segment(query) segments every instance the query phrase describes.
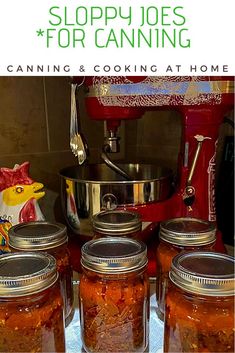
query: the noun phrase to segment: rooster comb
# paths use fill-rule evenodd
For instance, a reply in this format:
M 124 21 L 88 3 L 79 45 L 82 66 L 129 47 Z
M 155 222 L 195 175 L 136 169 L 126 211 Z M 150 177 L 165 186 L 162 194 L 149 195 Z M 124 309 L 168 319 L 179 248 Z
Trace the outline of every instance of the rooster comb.
M 30 166 L 29 162 L 24 162 L 23 164 L 19 165 L 15 165 L 13 169 L 7 168 L 4 167 L 0 168 L 0 192 L 9 187 L 17 185 L 28 185 L 33 183 L 34 181 L 30 178 L 29 173 L 29 168 Z

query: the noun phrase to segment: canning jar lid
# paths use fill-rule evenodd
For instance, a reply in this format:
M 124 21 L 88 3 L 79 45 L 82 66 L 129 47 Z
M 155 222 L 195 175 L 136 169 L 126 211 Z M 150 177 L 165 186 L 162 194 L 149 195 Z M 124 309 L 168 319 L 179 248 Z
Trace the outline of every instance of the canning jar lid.
M 111 237 L 109 238 L 103 238 L 89 241 L 82 246 L 81 253 L 81 262 L 82 266 L 88 269 L 93 270 L 100 273 L 105 273 L 112 274 L 130 272 L 140 269 L 146 266 L 147 262 L 147 250 L 146 246 L 143 242 L 128 238 Z
M 216 240 L 216 228 L 214 224 L 208 221 L 203 220 L 194 218 L 184 217 L 186 218 L 176 218 L 168 220 L 161 222 L 160 226 L 160 230 L 159 237 L 165 241 L 175 245 L 190 246 L 195 246 L 206 245 L 212 243 Z
M 66 226 L 62 224 L 58 223 L 52 223 L 44 221 L 38 221 L 34 222 L 21 223 L 11 227 L 9 231 L 9 245 L 13 248 L 20 250 L 44 250 L 56 247 L 66 243 L 68 239 Z
M 54 257 L 45 253 L 25 252 L 23 253 L 13 253 L 5 254 L 0 256 L 0 297 L 14 297 L 23 296 L 40 292 L 53 285 L 56 281 L 58 277 L 56 266 L 56 261 Z
M 233 257 L 224 254 L 211 252 L 199 252 L 182 253 L 174 257 L 169 274 L 170 279 L 175 285 L 188 292 L 209 296 L 230 296 L 234 295 L 235 284 L 234 269 L 235 261 Z
M 141 225 L 142 225 L 140 217 L 138 213 L 124 210 L 114 210 L 110 211 L 104 211 L 94 215 L 92 218 L 93 229 L 98 232 L 102 234 L 108 234 L 111 236 L 126 235 L 141 230 Z

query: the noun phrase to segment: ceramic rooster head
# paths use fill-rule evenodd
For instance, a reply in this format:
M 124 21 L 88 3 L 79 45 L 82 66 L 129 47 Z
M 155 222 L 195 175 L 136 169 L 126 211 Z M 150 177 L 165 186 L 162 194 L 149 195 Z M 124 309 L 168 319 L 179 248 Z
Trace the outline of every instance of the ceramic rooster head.
M 26 162 L 21 165 L 16 165 L 13 169 L 5 168 L 0 168 L 0 218 L 10 221 L 12 225 L 24 222 L 43 220 L 44 218 L 37 202 L 37 200 L 41 198 L 45 195 L 45 191 L 39 191 L 43 188 L 43 184 L 33 181 L 29 175 L 29 162 Z

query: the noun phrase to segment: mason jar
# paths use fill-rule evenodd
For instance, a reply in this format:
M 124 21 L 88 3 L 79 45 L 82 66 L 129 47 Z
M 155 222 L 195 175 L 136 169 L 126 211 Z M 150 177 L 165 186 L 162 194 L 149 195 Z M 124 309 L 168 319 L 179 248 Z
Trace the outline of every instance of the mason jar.
M 138 213 L 124 210 L 112 210 L 108 211 L 104 211 L 96 214 L 92 217 L 92 223 L 94 234 L 93 240 L 104 237 L 119 237 L 140 238 L 140 234 L 142 226 L 142 222 Z
M 36 222 L 20 223 L 9 229 L 9 244 L 11 251 L 19 252 L 20 251 L 41 251 L 46 252 L 55 257 L 57 264 L 57 269 L 59 274 L 59 278 L 61 286 L 61 291 L 64 301 L 64 306 L 66 325 L 70 322 L 73 314 L 73 297 L 72 274 L 72 269 L 70 261 L 69 251 L 67 246 L 68 240 L 66 225 L 58 223 L 52 223 L 44 221 L 38 221 Z
M 65 352 L 64 316 L 63 315 L 63 302 L 58 281 L 58 275 L 56 267 L 56 261 L 50 254 L 34 253 L 13 253 L 5 254 L 0 256 L 0 352 Z
M 191 252 L 177 255 L 173 260 L 169 275 L 170 277 L 169 286 L 166 301 L 165 326 L 164 335 L 164 353 L 187 352 L 234 352 L 234 288 L 235 290 L 234 266 L 235 262 L 233 257 L 219 253 L 207 252 Z
M 80 309 L 81 331 L 83 346 L 86 352 L 144 352 L 148 344 L 149 332 L 149 283 L 146 269 L 147 263 L 147 253 L 145 244 L 135 239 L 114 237 L 112 238 L 103 238 L 90 241 L 83 245 L 82 250 L 81 262 L 83 271 L 80 282 Z
M 169 272 L 172 260 L 176 255 L 183 251 L 189 252 L 192 251 L 213 251 L 215 246 L 216 236 L 216 226 L 210 222 L 203 220 L 192 218 L 175 218 L 160 223 L 159 242 L 157 250 L 157 266 L 156 287 L 157 309 L 158 316 L 162 321 L 164 318 L 165 297 L 167 288 Z

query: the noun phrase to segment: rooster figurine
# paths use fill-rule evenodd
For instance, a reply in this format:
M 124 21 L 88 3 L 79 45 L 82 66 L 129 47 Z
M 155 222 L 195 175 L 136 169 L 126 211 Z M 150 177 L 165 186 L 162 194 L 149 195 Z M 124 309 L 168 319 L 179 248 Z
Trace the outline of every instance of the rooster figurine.
M 45 195 L 46 192 L 40 191 L 44 185 L 40 183 L 34 181 L 30 178 L 29 173 L 29 162 L 26 162 L 21 165 L 15 165 L 14 169 L 4 168 L 0 168 L 0 218 L 9 221 L 13 225 L 24 222 L 44 220 L 44 217 L 41 211 L 37 201 Z

